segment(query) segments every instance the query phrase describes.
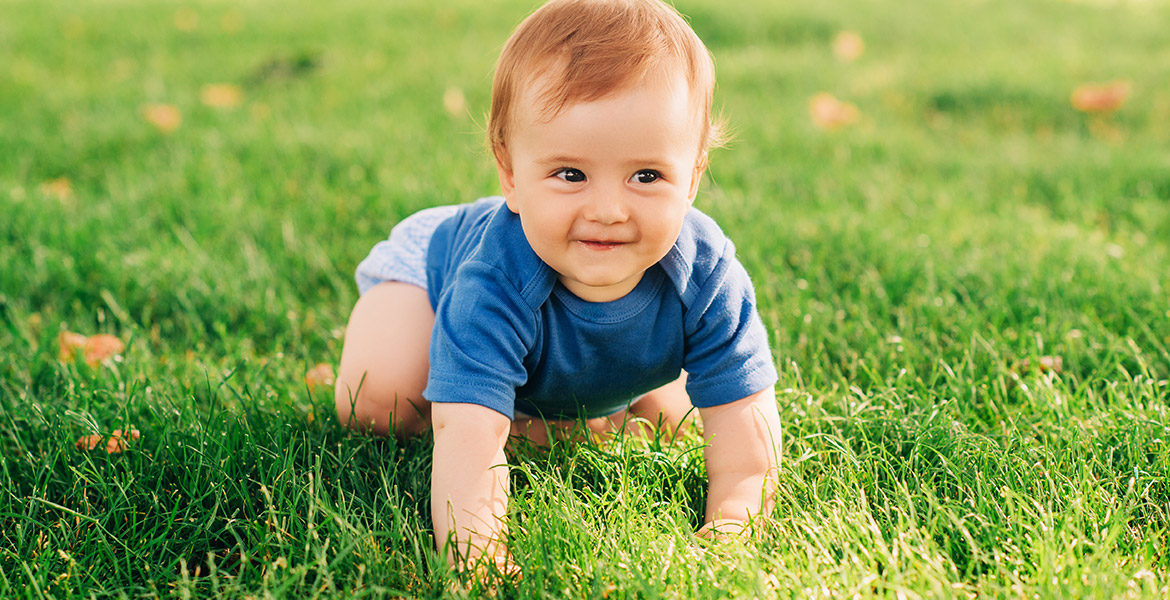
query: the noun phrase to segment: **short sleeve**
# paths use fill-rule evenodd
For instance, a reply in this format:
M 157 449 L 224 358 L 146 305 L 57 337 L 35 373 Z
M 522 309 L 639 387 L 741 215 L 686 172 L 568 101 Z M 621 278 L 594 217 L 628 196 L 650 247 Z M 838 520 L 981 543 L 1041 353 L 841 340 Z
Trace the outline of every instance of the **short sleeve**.
M 516 390 L 528 380 L 524 360 L 535 341 L 537 322 L 536 315 L 516 289 L 499 270 L 483 262 L 472 261 L 461 266 L 457 275 L 458 282 L 450 286 L 439 298 L 431 341 L 428 382 L 423 394 L 429 402 L 460 402 L 478 404 L 492 409 L 513 418 Z
M 694 405 L 701 408 L 719 405 L 739 400 L 775 384 L 777 375 L 766 332 L 756 306 L 754 290 L 747 272 L 734 256 L 734 245 L 729 241 L 724 245 L 722 255 L 696 293 L 688 307 L 684 325 L 686 338 L 684 368 L 688 374 L 686 389 Z

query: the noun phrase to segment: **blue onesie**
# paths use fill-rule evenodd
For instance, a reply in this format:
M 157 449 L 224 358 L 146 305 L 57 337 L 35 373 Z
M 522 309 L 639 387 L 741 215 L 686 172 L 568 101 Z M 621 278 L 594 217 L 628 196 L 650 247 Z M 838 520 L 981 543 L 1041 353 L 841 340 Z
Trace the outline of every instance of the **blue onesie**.
M 666 257 L 648 270 L 632 292 L 613 302 L 592 303 L 577 298 L 558 282 L 557 273 L 539 259 L 525 239 L 518 217 L 498 197 L 455 208 L 433 231 L 426 254 L 426 286 L 436 317 L 430 348 L 430 371 L 424 397 L 431 402 L 463 402 L 479 404 L 513 418 L 516 411 L 550 419 L 600 416 L 617 412 L 641 395 L 678 378 L 682 369 L 687 372 L 686 390 L 695 407 L 710 407 L 741 399 L 775 383 L 777 375 L 748 275 L 734 255 L 734 246 L 711 219 L 694 208 L 687 213 L 680 236 Z

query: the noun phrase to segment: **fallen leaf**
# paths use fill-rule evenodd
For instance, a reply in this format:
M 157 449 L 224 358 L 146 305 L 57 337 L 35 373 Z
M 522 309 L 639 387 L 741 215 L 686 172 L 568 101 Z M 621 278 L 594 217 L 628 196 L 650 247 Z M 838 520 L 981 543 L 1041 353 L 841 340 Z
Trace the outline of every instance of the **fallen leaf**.
M 1058 375 L 1063 372 L 1063 359 L 1059 356 L 1042 356 L 1037 358 L 1035 364 L 1029 359 L 1024 359 L 1019 362 L 1013 370 L 1013 374 L 1018 376 L 1023 375 L 1030 371 L 1034 368 L 1042 374 L 1052 373 Z
M 128 431 L 117 429 L 113 431 L 109 438 L 105 438 L 97 433 L 79 438 L 75 444 L 76 449 L 84 451 L 90 451 L 95 449 L 101 445 L 103 438 L 106 442 L 105 449 L 109 454 L 115 454 L 123 452 L 127 448 L 129 443 L 141 439 L 141 433 L 136 429 L 133 428 Z
M 84 355 L 86 363 L 92 367 L 103 361 L 113 357 L 121 353 L 125 349 L 125 345 L 118 337 L 108 334 L 97 334 L 86 339 L 84 343 Z
M 178 108 L 170 104 L 149 104 L 143 107 L 143 116 L 148 122 L 159 130 L 164 133 L 169 133 L 178 128 L 182 121 L 181 113 Z
M 128 432 L 118 429 L 113 432 L 107 442 L 106 449 L 107 453 L 112 454 L 120 453 L 124 451 L 130 441 L 137 441 L 141 436 L 140 432 L 136 429 L 132 429 Z
M 87 436 L 83 436 L 76 441 L 75 446 L 78 450 L 87 451 L 92 450 L 98 446 L 102 440 L 102 436 L 96 434 Z
M 335 381 L 335 375 L 332 366 L 326 363 L 321 363 L 316 365 L 307 371 L 305 377 L 305 381 L 309 388 L 326 387 L 332 386 Z
M 201 91 L 201 100 L 204 105 L 214 108 L 233 108 L 237 107 L 242 103 L 243 95 L 241 90 L 238 86 L 231 84 L 220 83 L 218 84 L 210 84 L 204 85 Z
M 68 178 L 63 177 L 59 177 L 54 179 L 46 181 L 40 185 L 40 190 L 43 195 L 50 196 L 60 200 L 67 200 L 73 197 L 73 190 L 71 182 Z
M 467 105 L 464 93 L 459 87 L 450 87 L 445 92 L 443 96 L 443 105 L 446 111 L 452 116 L 461 117 L 465 115 L 467 110 Z
M 840 31 L 834 38 L 832 44 L 833 51 L 837 58 L 846 62 L 851 62 L 861 57 L 865 50 L 865 42 L 858 33 L 851 31 Z
M 1063 371 L 1063 359 L 1059 356 L 1042 356 L 1037 361 L 1041 372 L 1046 373 L 1051 372 L 1055 374 L 1061 374 Z
M 111 436 L 108 440 L 106 447 L 107 454 L 115 454 L 120 453 L 125 450 L 125 442 L 119 437 Z
M 815 125 L 825 130 L 834 130 L 854 123 L 860 118 L 860 112 L 854 104 L 840 101 L 829 93 L 822 92 L 815 95 L 809 101 L 810 114 Z
M 65 330 L 61 330 L 58 335 L 59 351 L 59 359 L 63 362 L 70 362 L 75 359 L 79 350 L 83 351 L 88 338 L 86 336 Z
M 1120 109 L 1126 102 L 1132 90 L 1130 81 L 1118 80 L 1110 83 L 1102 84 L 1091 83 L 1078 86 L 1071 94 L 1070 101 L 1074 108 L 1082 112 L 1095 113 L 1109 113 Z
M 59 352 L 59 359 L 63 362 L 72 362 L 80 356 L 91 367 L 119 354 L 125 349 L 125 345 L 118 337 L 108 334 L 99 334 L 89 337 L 62 329 L 58 334 Z
M 131 429 L 128 434 L 132 441 L 138 441 L 141 437 L 141 432 L 136 429 Z M 122 435 L 122 430 L 115 430 L 113 435 Z

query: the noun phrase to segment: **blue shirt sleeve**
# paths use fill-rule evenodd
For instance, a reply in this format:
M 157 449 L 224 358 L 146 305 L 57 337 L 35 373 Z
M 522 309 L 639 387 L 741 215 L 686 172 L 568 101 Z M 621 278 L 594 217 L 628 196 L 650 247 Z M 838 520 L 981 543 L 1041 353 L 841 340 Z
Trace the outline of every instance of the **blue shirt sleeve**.
M 684 368 L 688 375 L 686 388 L 693 405 L 702 408 L 730 403 L 760 391 L 775 383 L 778 378 L 768 342 L 767 334 L 757 310 L 753 286 L 746 271 L 734 255 L 734 245 L 728 240 L 722 248 L 722 254 L 707 278 L 700 286 L 688 308 L 684 325 L 686 340 Z
M 527 381 L 528 375 L 523 361 L 534 343 L 538 322 L 534 311 L 507 277 L 495 267 L 480 261 L 469 261 L 459 267 L 457 283 L 451 286 L 440 296 L 431 341 L 428 383 L 423 395 L 429 402 L 461 402 L 483 405 L 513 419 L 516 390 Z

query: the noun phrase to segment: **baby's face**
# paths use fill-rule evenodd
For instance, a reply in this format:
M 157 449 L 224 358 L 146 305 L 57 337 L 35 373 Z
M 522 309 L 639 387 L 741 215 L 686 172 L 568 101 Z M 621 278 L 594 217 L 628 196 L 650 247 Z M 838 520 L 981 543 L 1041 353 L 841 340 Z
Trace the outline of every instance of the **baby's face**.
M 620 299 L 638 284 L 644 271 L 662 259 L 677 239 L 684 217 L 694 199 L 704 166 L 699 153 L 701 121 L 690 98 L 686 79 L 667 70 L 649 74 L 642 83 L 597 100 L 570 105 L 549 120 L 532 106 L 533 85 L 521 95 L 507 141 L 511 165 L 498 169 L 509 209 L 519 215 L 526 238 L 539 257 L 559 274 L 561 283 L 572 293 L 586 301 L 601 302 Z

